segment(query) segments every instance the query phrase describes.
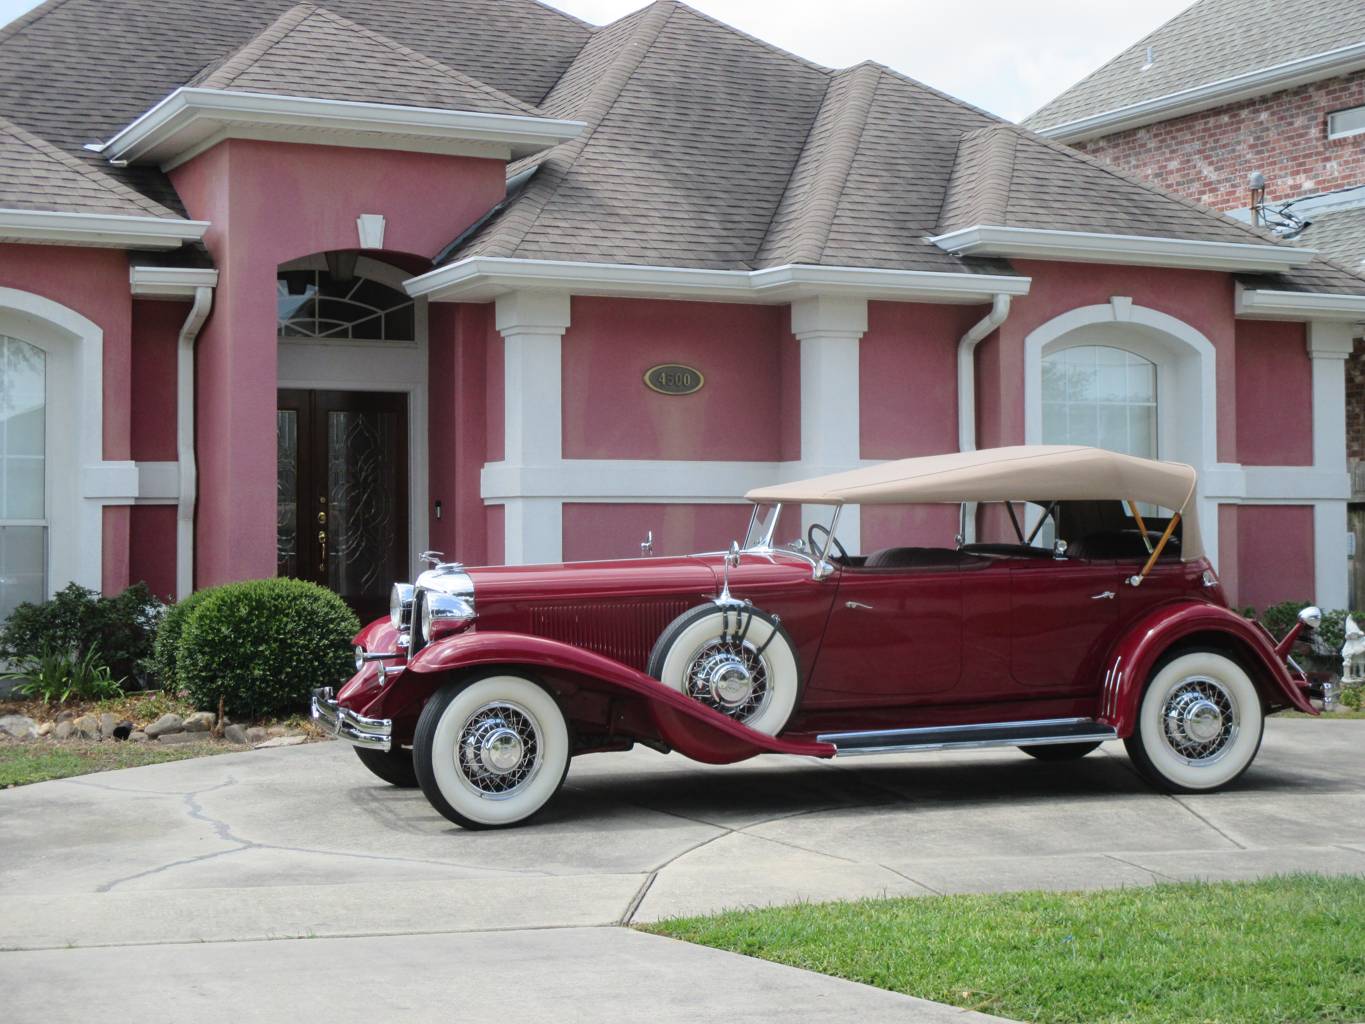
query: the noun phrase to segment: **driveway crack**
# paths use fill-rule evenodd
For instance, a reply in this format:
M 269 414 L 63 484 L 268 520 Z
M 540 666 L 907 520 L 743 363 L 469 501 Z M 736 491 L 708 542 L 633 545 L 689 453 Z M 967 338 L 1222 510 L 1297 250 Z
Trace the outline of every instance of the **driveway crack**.
M 1228 842 L 1238 849 L 1243 850 L 1248 849 L 1245 845 L 1234 839 L 1203 815 L 1196 811 L 1174 794 L 1167 794 L 1168 798 Z

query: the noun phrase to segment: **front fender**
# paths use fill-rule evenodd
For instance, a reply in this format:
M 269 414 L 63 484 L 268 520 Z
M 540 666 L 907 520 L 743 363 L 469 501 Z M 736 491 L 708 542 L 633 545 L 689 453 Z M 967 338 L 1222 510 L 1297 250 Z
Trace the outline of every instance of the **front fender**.
M 1217 634 L 1225 644 L 1233 648 L 1256 680 L 1273 691 L 1264 695 L 1276 704 L 1275 696 L 1283 696 L 1283 702 L 1306 713 L 1317 714 L 1303 690 L 1297 684 L 1266 633 L 1252 622 L 1226 608 L 1201 602 L 1183 602 L 1155 609 L 1133 626 L 1112 651 L 1108 662 L 1101 704 L 1100 719 L 1113 726 L 1121 738 L 1133 733 L 1143 690 L 1159 658 L 1180 640 L 1199 634 Z
M 549 678 L 567 681 L 578 687 L 641 705 L 659 740 L 686 756 L 705 763 L 733 763 L 765 752 L 820 757 L 834 757 L 835 749 L 831 744 L 786 740 L 757 732 L 659 682 L 650 676 L 603 655 L 547 638 L 508 632 L 477 632 L 458 635 L 429 645 L 414 656 L 403 674 L 404 685 L 411 686 L 420 677 L 430 677 L 485 665 L 526 666 Z

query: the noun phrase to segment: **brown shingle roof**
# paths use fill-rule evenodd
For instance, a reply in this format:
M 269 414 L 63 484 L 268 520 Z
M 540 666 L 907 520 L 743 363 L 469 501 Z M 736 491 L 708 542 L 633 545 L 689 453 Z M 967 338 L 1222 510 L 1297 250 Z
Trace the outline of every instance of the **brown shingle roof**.
M 128 215 L 170 218 L 177 216 L 174 212 L 147 198 L 88 163 L 77 160 L 29 132 L 0 118 L 0 208 L 57 212 Z
M 188 84 L 197 87 L 319 98 L 441 108 L 499 114 L 537 115 L 535 108 L 420 53 L 317 5 L 304 3 L 291 8 L 239 50 L 201 72 Z
M 1359 0 L 1200 0 L 1039 109 L 1023 122 L 1031 128 L 1041 129 L 1069 122 L 1365 41 L 1365 4 Z M 1148 47 L 1152 47 L 1154 62 L 1144 71 Z

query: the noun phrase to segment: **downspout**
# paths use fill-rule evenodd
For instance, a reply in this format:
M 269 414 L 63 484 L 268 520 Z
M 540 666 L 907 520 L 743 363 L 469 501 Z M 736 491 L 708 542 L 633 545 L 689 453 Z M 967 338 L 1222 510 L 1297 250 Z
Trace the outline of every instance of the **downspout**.
M 967 331 L 959 341 L 957 358 L 958 422 L 959 451 L 967 452 L 976 450 L 975 399 L 975 350 L 979 343 L 997 329 L 1008 317 L 1011 307 L 1011 295 L 999 293 L 994 296 L 990 312 Z M 963 506 L 961 543 L 970 543 L 975 540 L 977 502 L 968 502 Z
M 195 345 L 199 333 L 212 308 L 214 288 L 200 285 L 196 287 L 190 311 L 180 331 L 177 350 L 177 427 L 178 491 L 176 537 L 176 598 L 181 601 L 193 591 L 194 571 L 194 522 L 197 492 L 197 468 L 195 456 Z

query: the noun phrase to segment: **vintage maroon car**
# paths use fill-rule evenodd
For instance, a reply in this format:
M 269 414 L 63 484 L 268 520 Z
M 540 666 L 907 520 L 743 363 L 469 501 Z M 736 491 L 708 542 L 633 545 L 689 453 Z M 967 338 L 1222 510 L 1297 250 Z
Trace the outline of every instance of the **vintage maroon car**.
M 472 568 L 437 563 L 412 585 L 396 584 L 391 617 L 368 625 L 356 638 L 357 674 L 337 693 L 317 691 L 313 715 L 353 745 L 374 774 L 396 785 L 419 785 L 437 811 L 468 829 L 523 823 L 556 795 L 574 755 L 645 745 L 708 763 L 730 763 L 765 753 L 826 757 L 1010 745 L 1043 760 L 1079 759 L 1105 740 L 1123 739 L 1133 762 L 1153 784 L 1174 791 L 1211 791 L 1239 777 L 1258 753 L 1265 715 L 1288 707 L 1315 714 L 1309 682 L 1288 657 L 1299 632 L 1318 623 L 1315 608 L 1278 644 L 1262 627 L 1229 610 L 1221 584 L 1200 548 L 1193 469 L 1089 448 L 1035 446 L 909 459 L 757 490 L 747 538 L 718 553 L 557 565 Z M 840 508 L 871 505 L 956 504 L 963 532 L 952 547 L 899 546 L 850 557 L 836 538 Z M 804 539 L 776 544 L 783 505 L 812 523 Z M 829 525 L 814 525 L 822 507 L 831 511 Z

